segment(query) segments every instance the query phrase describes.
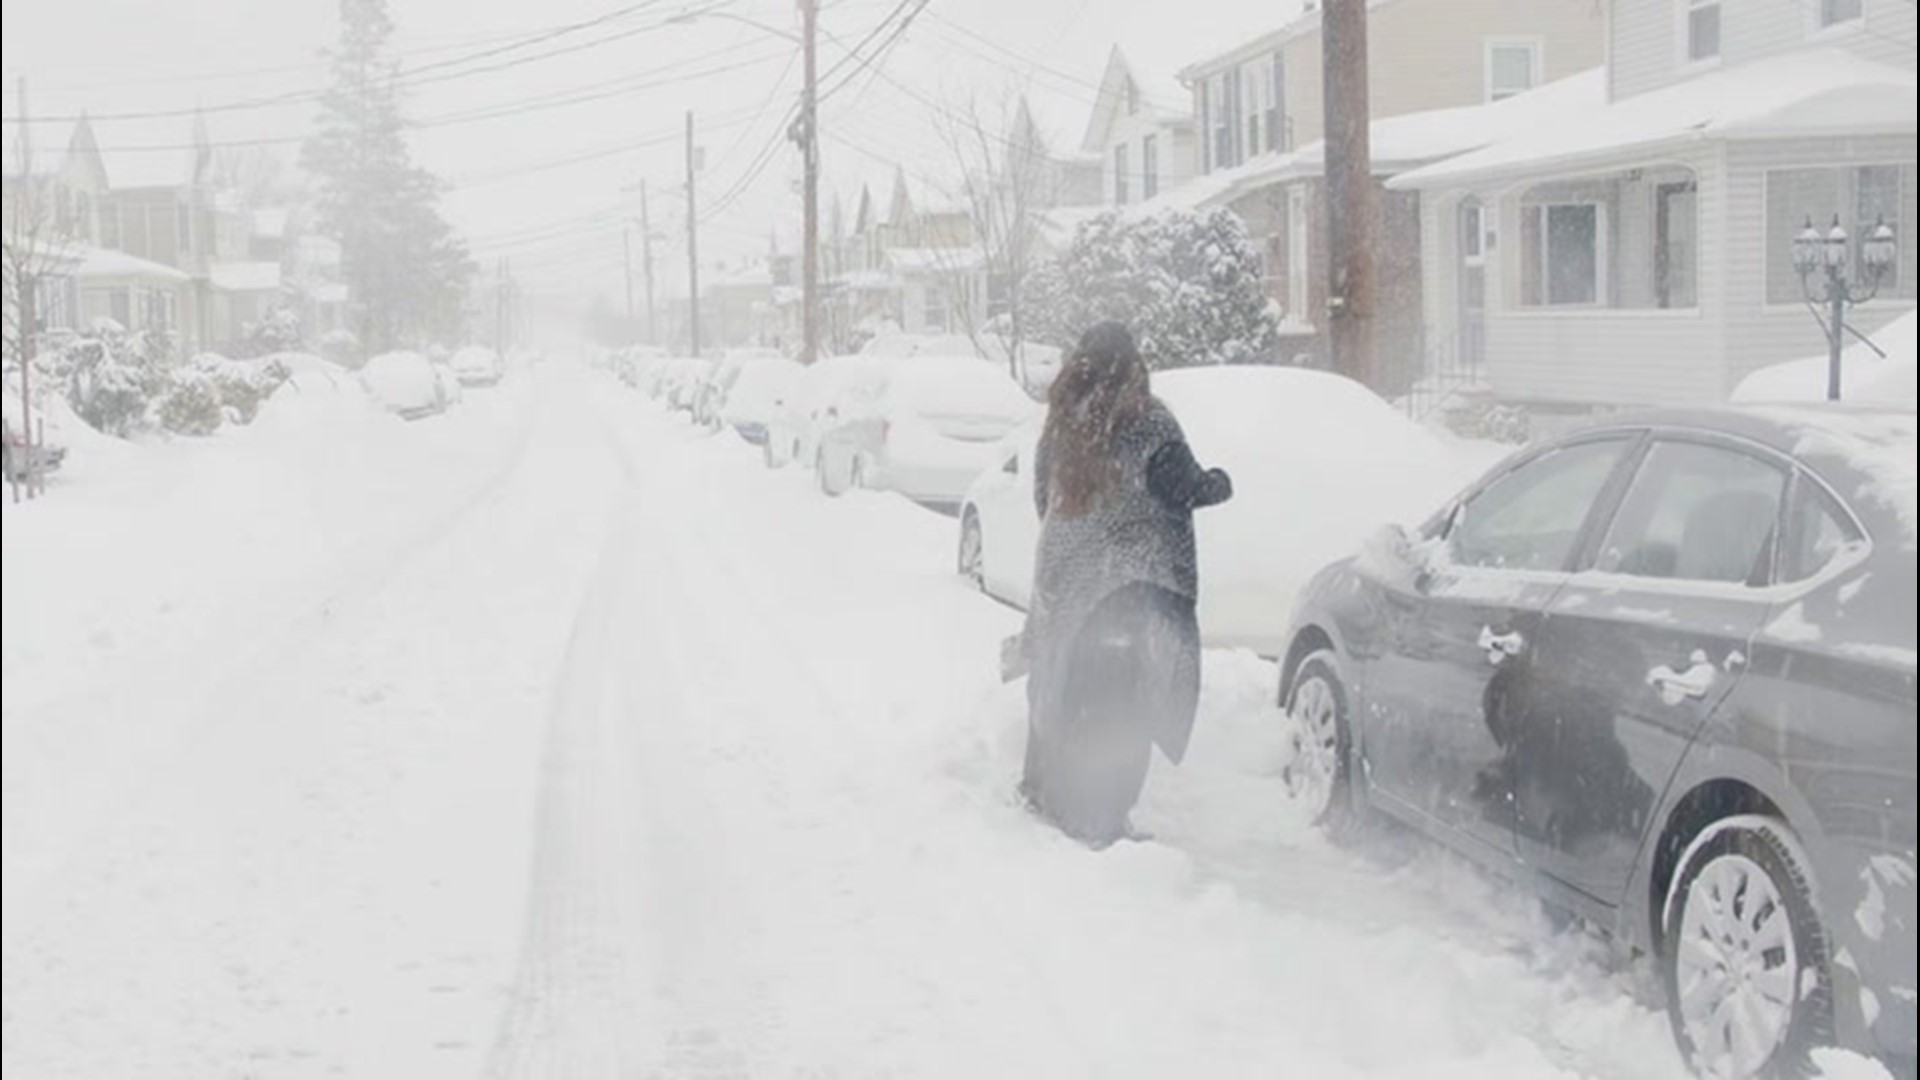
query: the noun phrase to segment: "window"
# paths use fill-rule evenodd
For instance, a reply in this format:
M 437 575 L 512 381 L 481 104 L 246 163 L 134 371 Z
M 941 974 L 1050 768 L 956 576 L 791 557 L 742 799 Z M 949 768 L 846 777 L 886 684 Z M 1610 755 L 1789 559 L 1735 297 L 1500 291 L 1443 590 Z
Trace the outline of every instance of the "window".
M 1786 470 L 1737 449 L 1699 443 L 1665 440 L 1656 442 L 1643 462 L 1600 549 L 1599 569 L 1648 578 L 1763 584 L 1766 579 L 1766 567 L 1785 490 Z
M 1213 171 L 1212 141 L 1208 133 L 1212 131 L 1213 111 L 1213 104 L 1210 92 L 1210 81 L 1202 80 L 1197 84 L 1198 104 L 1198 114 L 1200 118 L 1200 148 L 1202 172 L 1209 173 Z
M 1819 15 L 1820 27 L 1824 29 L 1845 23 L 1859 21 L 1864 18 L 1864 0 L 1819 0 Z
M 1267 70 L 1268 62 L 1258 61 L 1244 68 L 1242 98 L 1245 104 L 1243 121 L 1244 135 L 1244 158 L 1252 158 L 1262 152 L 1262 138 L 1265 125 L 1265 103 L 1271 87 L 1271 77 Z
M 1697 304 L 1697 184 L 1690 180 L 1663 184 L 1655 187 L 1655 305 L 1660 308 L 1691 308 Z
M 1298 324 L 1308 324 L 1312 322 L 1309 310 L 1309 221 L 1307 209 L 1307 191 L 1303 186 L 1295 185 L 1287 189 L 1287 316 Z
M 1128 180 L 1129 158 L 1127 143 L 1120 143 L 1113 148 L 1114 196 L 1115 205 L 1125 205 L 1128 201 Z
M 1126 111 L 1129 116 L 1137 115 L 1140 104 L 1140 97 L 1138 85 L 1129 77 L 1125 89 L 1125 101 Z
M 1831 495 L 1804 475 L 1797 480 L 1788 519 L 1778 580 L 1786 582 L 1802 581 L 1821 573 L 1841 552 L 1862 539 Z
M 1603 264 L 1602 207 L 1596 203 L 1529 204 L 1522 210 L 1522 297 L 1525 304 L 1535 306 L 1591 305 L 1601 302 L 1601 268 Z
M 1497 101 L 1532 89 L 1539 81 L 1539 43 L 1531 41 L 1488 41 L 1485 51 L 1485 93 L 1487 101 Z
M 1238 163 L 1236 140 L 1237 121 L 1239 112 L 1240 86 L 1237 69 L 1215 76 L 1213 95 L 1214 99 L 1212 169 L 1230 168 Z
M 1899 240 L 1895 264 L 1880 284 L 1880 297 L 1905 300 L 1915 299 L 1916 255 L 1910 232 L 1916 193 L 1916 170 L 1913 162 L 1900 164 L 1772 170 L 1766 176 L 1767 303 L 1777 305 L 1798 305 L 1804 300 L 1801 282 L 1788 254 L 1792 239 L 1808 218 L 1824 229 L 1837 214 L 1853 240 L 1850 268 L 1860 267 L 1859 246 L 1877 222 L 1884 220 Z
M 1141 195 L 1143 199 L 1152 199 L 1158 192 L 1158 161 L 1157 136 L 1149 134 L 1142 138 L 1142 159 L 1141 163 L 1142 175 Z
M 176 208 L 177 230 L 177 238 L 178 248 L 183 254 L 192 248 L 192 220 L 190 208 L 184 204 L 179 204 Z
M 1622 457 L 1627 440 L 1609 439 L 1570 445 L 1547 453 L 1494 480 L 1460 509 L 1447 535 L 1447 546 L 1453 563 L 1475 567 L 1550 571 L 1565 569 L 1593 505 Z
M 1689 62 L 1703 62 L 1717 59 L 1721 54 L 1722 0 L 1682 0 L 1684 24 L 1684 57 Z
M 61 330 L 74 328 L 71 279 L 62 277 L 36 276 L 33 281 L 35 293 L 35 312 L 38 330 Z
M 132 320 L 130 291 L 126 288 L 114 288 L 109 291 L 110 317 L 123 328 L 131 328 Z
M 945 298 L 939 288 L 928 285 L 924 292 L 925 297 L 924 314 L 925 326 L 929 331 L 945 332 L 947 328 L 947 310 Z
M 1463 261 L 1469 265 L 1483 265 L 1485 252 L 1485 233 L 1483 221 L 1483 206 L 1477 202 L 1468 202 L 1460 207 L 1461 244 Z
M 1270 95 L 1267 102 L 1267 144 L 1273 150 L 1283 152 L 1290 150 L 1291 139 L 1285 116 L 1285 70 L 1283 54 L 1276 52 L 1270 62 L 1271 82 Z

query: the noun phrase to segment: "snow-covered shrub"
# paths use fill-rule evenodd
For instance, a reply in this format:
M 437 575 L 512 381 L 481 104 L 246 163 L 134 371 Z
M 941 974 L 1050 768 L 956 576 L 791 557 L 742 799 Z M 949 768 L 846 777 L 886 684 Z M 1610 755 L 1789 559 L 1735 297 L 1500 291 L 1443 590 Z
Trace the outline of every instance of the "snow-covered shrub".
M 1485 402 L 1450 413 L 1447 426 L 1464 437 L 1517 445 L 1526 443 L 1531 437 L 1531 419 L 1524 407 L 1498 402 Z
M 245 329 L 248 354 L 255 357 L 296 350 L 301 344 L 301 325 L 297 313 L 289 308 L 279 307 L 270 312 L 260 322 L 247 324 Z
M 272 357 L 254 360 L 232 360 L 217 354 L 207 353 L 195 357 L 190 368 L 210 381 L 222 408 L 233 422 L 242 424 L 251 423 L 265 400 L 287 380 L 291 373 L 284 363 Z
M 208 369 L 195 363 L 186 365 L 168 373 L 165 390 L 158 400 L 156 414 L 158 421 L 167 431 L 179 434 L 200 436 L 209 435 L 218 430 L 224 419 L 220 390 L 215 378 Z
M 112 320 L 100 320 L 86 333 L 67 340 L 52 368 L 64 377 L 68 402 L 77 416 L 99 431 L 124 438 L 147 426 L 150 406 L 167 388 L 166 362 L 171 352 L 171 342 L 164 333 L 129 334 Z
M 1023 321 L 1032 339 L 1068 349 L 1088 326 L 1115 318 L 1130 326 L 1147 361 L 1156 368 L 1253 361 L 1270 356 L 1278 344 L 1279 308 L 1262 289 L 1258 254 L 1241 219 L 1224 208 L 1207 212 L 1173 210 L 1143 218 L 1110 211 L 1081 223 L 1063 255 L 1030 275 L 1023 290 Z

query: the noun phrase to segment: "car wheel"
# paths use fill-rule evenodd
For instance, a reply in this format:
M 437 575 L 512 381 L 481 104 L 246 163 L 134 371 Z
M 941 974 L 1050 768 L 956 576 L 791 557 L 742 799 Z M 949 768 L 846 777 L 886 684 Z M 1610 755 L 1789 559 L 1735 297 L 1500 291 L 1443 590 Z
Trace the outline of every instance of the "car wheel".
M 970 506 L 963 515 L 958 557 L 958 572 L 982 592 L 986 591 L 984 576 L 984 551 L 982 531 L 977 512 Z
M 1679 868 L 1665 905 L 1663 961 L 1671 1023 L 1683 1057 L 1702 1075 L 1736 1078 L 1799 1075 L 1806 1070 L 1810 1049 L 1833 1042 L 1832 988 L 1826 939 L 1813 907 L 1806 860 L 1789 828 L 1774 818 L 1746 815 L 1716 823 L 1692 843 Z
M 1285 709 L 1292 721 L 1292 755 L 1282 774 L 1290 796 L 1308 810 L 1315 825 L 1337 832 L 1352 824 L 1354 816 L 1351 787 L 1351 733 L 1345 692 L 1332 650 L 1318 650 L 1303 659 L 1294 675 Z

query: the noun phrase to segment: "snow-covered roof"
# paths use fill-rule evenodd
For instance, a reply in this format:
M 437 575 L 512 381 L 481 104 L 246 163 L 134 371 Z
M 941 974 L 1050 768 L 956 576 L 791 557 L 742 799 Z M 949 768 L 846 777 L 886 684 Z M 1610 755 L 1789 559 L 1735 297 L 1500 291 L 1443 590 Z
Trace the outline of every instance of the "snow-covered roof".
M 1418 189 L 1533 172 L 1607 164 L 1623 156 L 1673 144 L 1705 140 L 1736 140 L 1818 135 L 1912 134 L 1916 128 L 1915 71 L 1876 63 L 1846 51 L 1824 47 L 1774 57 L 1720 70 L 1662 89 L 1565 115 L 1558 123 L 1541 124 L 1479 150 L 1409 172 L 1389 183 L 1392 187 Z
M 281 265 L 277 262 L 267 261 L 214 263 L 209 266 L 209 277 L 214 288 L 230 292 L 249 292 L 278 290 L 282 283 Z
M 80 258 L 71 273 L 74 278 L 80 280 L 114 277 L 132 277 L 177 284 L 191 281 L 189 275 L 173 267 L 141 258 L 116 250 L 93 247 L 76 248 Z
M 976 269 L 987 262 L 986 253 L 977 247 L 953 248 L 892 248 L 885 253 L 889 264 L 898 271 L 907 273 L 951 272 Z
M 290 211 L 283 207 L 256 209 L 251 214 L 250 227 L 253 235 L 259 238 L 277 240 L 285 237 L 290 216 Z

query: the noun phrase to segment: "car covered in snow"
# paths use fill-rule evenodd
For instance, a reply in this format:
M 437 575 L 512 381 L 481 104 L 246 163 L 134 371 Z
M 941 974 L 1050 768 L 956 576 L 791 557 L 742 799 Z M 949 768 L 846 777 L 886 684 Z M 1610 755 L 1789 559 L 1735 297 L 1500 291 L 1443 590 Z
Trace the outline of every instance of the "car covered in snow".
M 361 378 L 369 393 L 387 409 L 406 419 L 416 419 L 444 412 L 449 404 L 441 370 L 422 353 L 410 350 L 396 350 L 379 354 L 369 359 L 361 371 Z
M 798 363 L 781 357 L 741 365 L 737 368 L 718 411 L 720 424 L 732 429 L 750 444 L 765 446 L 772 417 L 785 408 L 789 399 L 798 391 L 806 369 Z
M 916 501 L 934 505 L 957 506 L 975 477 L 992 463 L 998 443 L 1038 411 L 1036 403 L 999 366 L 973 357 L 919 356 L 880 368 L 877 379 L 845 385 L 826 409 L 814 455 L 820 489 L 836 495 L 855 487 L 894 491 Z
M 761 347 L 742 347 L 727 350 L 708 366 L 694 395 L 691 416 L 696 423 L 715 428 L 723 426 L 722 412 L 735 384 L 747 368 L 764 364 L 789 362 L 785 355 L 777 350 Z
M 504 365 L 498 353 L 493 349 L 479 345 L 468 345 L 456 351 L 452 356 L 449 363 L 460 383 L 465 386 L 474 387 L 492 386 L 498 383 L 504 375 Z
M 838 413 L 835 404 L 841 397 L 870 398 L 877 396 L 883 386 L 891 360 L 867 355 L 843 355 L 823 358 L 805 367 L 795 387 L 770 414 L 765 449 L 766 464 L 776 468 L 795 462 L 810 466 L 814 463 L 821 430 Z
M 1337 375 L 1295 368 L 1223 366 L 1157 372 L 1151 388 L 1173 411 L 1200 462 L 1228 469 L 1236 486 L 1234 499 L 1195 517 L 1201 588 L 1198 613 L 1203 639 L 1210 645 L 1247 647 L 1273 655 L 1285 644 L 1293 597 L 1312 576 L 1387 521 L 1416 522 L 1430 510 L 1436 493 L 1458 489 L 1496 453 L 1483 445 L 1454 445 L 1411 421 L 1359 384 Z M 1032 474 L 1038 419 L 1002 444 L 965 495 L 960 511 L 959 570 L 990 594 L 1022 608 L 1028 602 L 1039 523 Z
M 1802 1075 L 1810 1048 L 1834 1043 L 1912 1066 L 1915 1052 L 1915 413 L 1904 411 L 1785 406 L 1606 417 L 1529 448 L 1492 470 L 1414 531 L 1386 530 L 1317 576 L 1302 598 L 1280 673 L 1279 698 L 1291 713 L 1294 747 L 1286 784 L 1323 823 L 1342 825 L 1371 809 L 1401 821 L 1659 958 L 1679 1049 L 1702 1074 L 1722 1076 Z

